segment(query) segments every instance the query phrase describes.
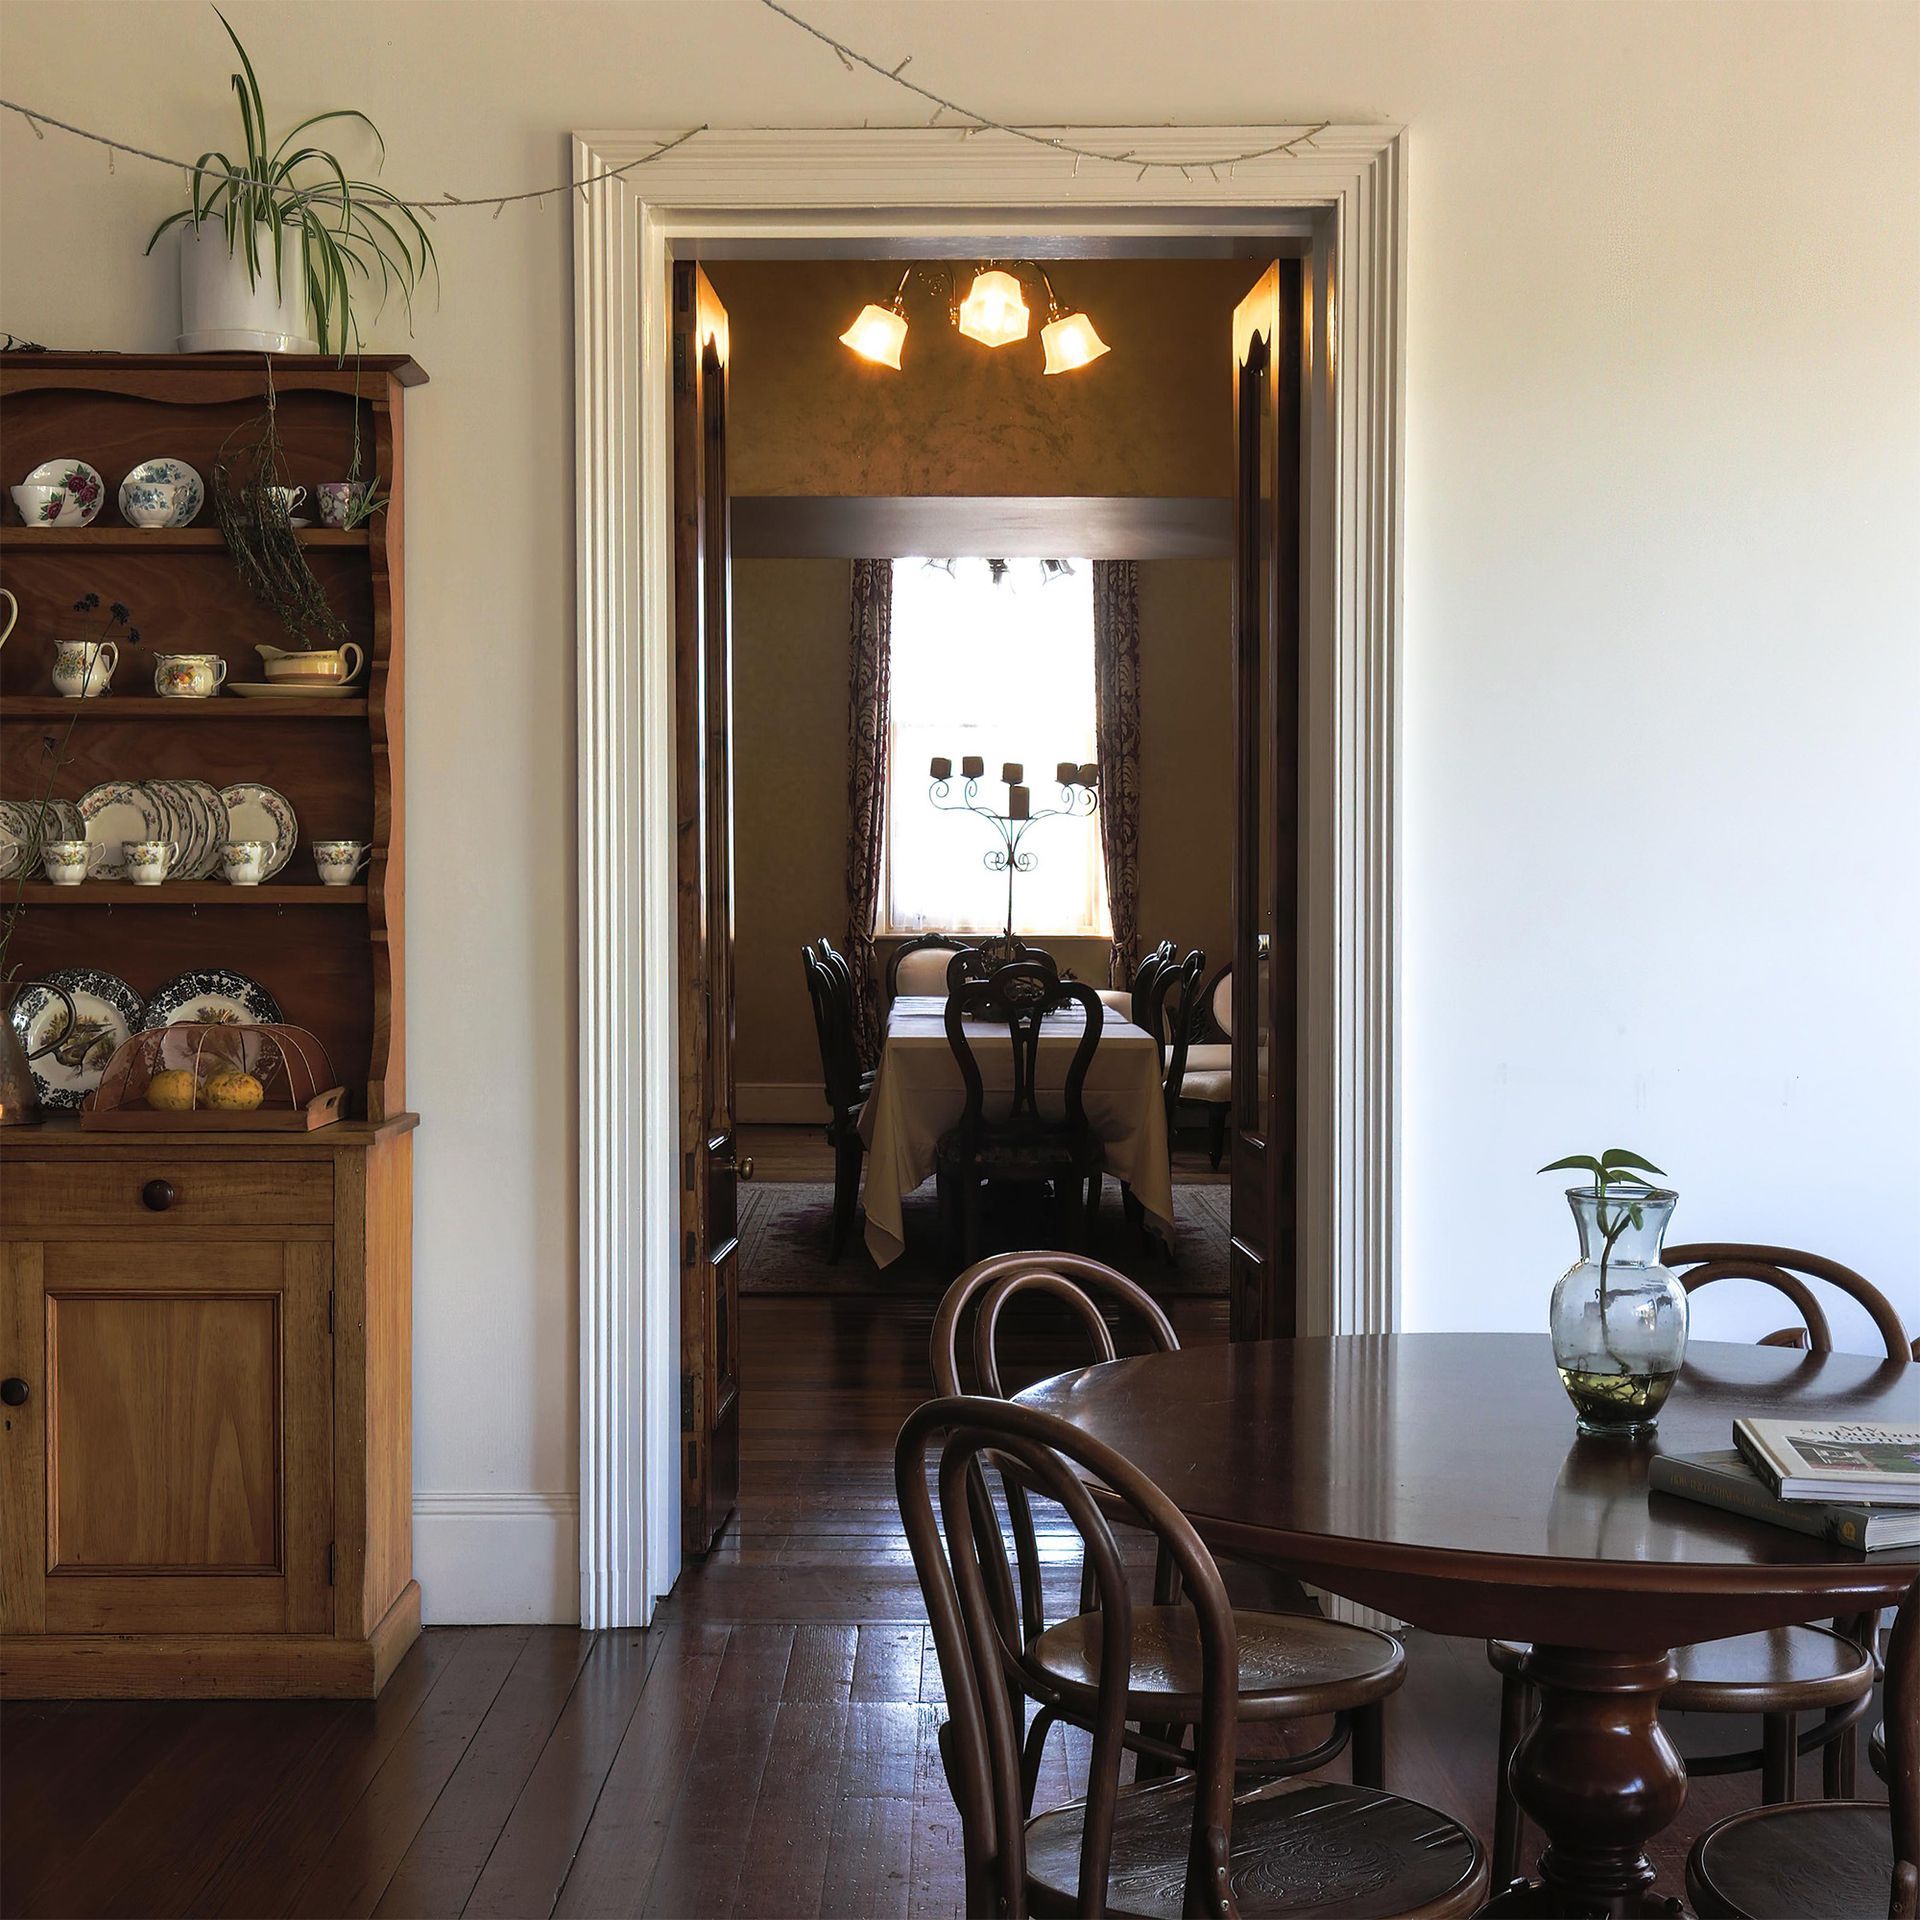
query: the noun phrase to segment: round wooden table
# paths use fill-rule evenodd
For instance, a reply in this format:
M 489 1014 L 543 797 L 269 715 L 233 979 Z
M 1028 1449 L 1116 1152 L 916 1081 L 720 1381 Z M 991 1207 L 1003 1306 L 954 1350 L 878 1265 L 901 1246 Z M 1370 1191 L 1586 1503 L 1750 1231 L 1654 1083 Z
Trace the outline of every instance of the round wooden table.
M 1289 1572 L 1434 1633 L 1532 1641 L 1526 1670 L 1541 1705 L 1512 1762 L 1514 1792 L 1548 1839 L 1535 1888 L 1497 1898 L 1491 1912 L 1660 1911 L 1645 1844 L 1675 1818 L 1686 1796 L 1685 1768 L 1657 1720 L 1676 1646 L 1893 1604 L 1915 1579 L 1916 1554 L 1847 1555 L 1817 1540 L 1646 1490 L 1651 1453 L 1728 1448 L 1736 1414 L 1908 1422 L 1920 1420 L 1920 1368 L 1856 1355 L 1695 1342 L 1651 1441 L 1580 1438 L 1545 1335 L 1408 1334 L 1215 1345 L 1119 1360 L 1042 1381 L 1017 1399 L 1063 1417 L 1130 1457 L 1171 1496 L 1212 1546 Z

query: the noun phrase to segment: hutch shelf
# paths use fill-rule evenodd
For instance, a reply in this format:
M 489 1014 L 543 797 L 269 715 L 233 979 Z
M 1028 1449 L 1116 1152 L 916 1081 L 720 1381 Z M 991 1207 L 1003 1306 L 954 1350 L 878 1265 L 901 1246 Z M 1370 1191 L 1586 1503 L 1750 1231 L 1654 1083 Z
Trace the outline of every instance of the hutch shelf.
M 0 526 L 0 577 L 20 612 L 0 659 L 0 798 L 31 801 L 47 788 L 69 800 L 107 779 L 265 780 L 299 817 L 300 848 L 268 885 L 6 882 L 0 900 L 18 911 L 7 960 L 26 982 L 67 966 L 117 974 L 143 997 L 183 970 L 220 965 L 251 975 L 328 1048 L 351 1117 L 311 1133 L 109 1134 L 83 1132 L 69 1113 L 0 1133 L 0 1692 L 10 1697 L 367 1697 L 377 1693 L 418 1630 L 420 1599 L 410 1563 L 411 1134 L 404 1061 L 403 399 L 426 376 L 409 357 L 274 357 L 271 373 L 290 484 L 312 487 L 347 474 L 357 425 L 364 470 L 392 503 L 364 529 L 302 533 L 310 564 L 368 663 L 363 684 L 342 700 L 158 698 L 150 682 L 157 652 L 217 652 L 232 682 L 261 679 L 257 645 L 287 638 L 245 589 L 206 505 L 193 526 L 147 531 L 120 522 L 116 488 L 140 460 L 170 455 L 211 480 L 221 445 L 267 405 L 260 355 L 0 354 L 0 469 L 9 485 L 55 456 L 86 460 L 107 483 L 101 515 L 86 529 Z M 122 646 L 111 694 L 77 703 L 52 691 L 53 641 L 81 635 L 72 604 L 88 591 L 128 606 L 142 643 Z M 322 888 L 309 847 L 324 838 L 361 838 L 374 847 L 363 885 Z

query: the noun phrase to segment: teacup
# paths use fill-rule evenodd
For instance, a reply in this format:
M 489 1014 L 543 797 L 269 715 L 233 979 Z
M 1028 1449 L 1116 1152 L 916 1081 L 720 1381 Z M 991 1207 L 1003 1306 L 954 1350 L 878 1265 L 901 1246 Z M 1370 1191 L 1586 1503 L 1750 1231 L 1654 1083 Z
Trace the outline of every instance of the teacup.
M 162 528 L 170 524 L 186 490 L 180 485 L 172 483 L 141 482 L 126 485 L 122 490 L 121 502 L 126 518 L 132 525 L 143 528 Z
M 51 676 L 56 692 L 67 698 L 93 698 L 107 693 L 118 659 L 117 643 L 113 641 L 61 640 L 55 642 L 55 657 Z
M 305 487 L 270 486 L 260 489 L 261 495 L 276 506 L 290 520 L 305 499 L 307 491 Z
M 227 677 L 227 664 L 219 655 L 208 653 L 181 654 L 163 653 L 156 656 L 154 671 L 154 690 L 163 697 L 197 699 L 210 698 Z
M 317 484 L 316 492 L 321 522 L 327 528 L 346 529 L 354 523 L 371 488 L 371 483 L 364 481 L 337 481 Z
M 74 886 L 83 882 L 105 853 L 104 845 L 95 845 L 83 839 L 74 840 L 54 839 L 43 843 L 42 860 L 47 878 L 55 885 Z
M 329 840 L 312 842 L 312 852 L 322 885 L 340 887 L 349 885 L 370 860 L 372 849 L 368 844 L 350 840 Z
M 165 840 L 125 841 L 123 848 L 127 877 L 137 886 L 156 886 L 164 881 L 178 856 L 177 843 Z
M 34 483 L 15 486 L 10 489 L 12 499 L 23 523 L 30 526 L 59 524 L 69 497 L 67 490 L 61 485 Z M 71 524 L 78 525 L 81 519 L 77 509 L 71 517 Z
M 271 851 L 269 844 L 259 840 L 231 840 L 223 844 L 220 855 L 223 872 L 229 884 L 237 886 L 254 886 L 261 883 Z

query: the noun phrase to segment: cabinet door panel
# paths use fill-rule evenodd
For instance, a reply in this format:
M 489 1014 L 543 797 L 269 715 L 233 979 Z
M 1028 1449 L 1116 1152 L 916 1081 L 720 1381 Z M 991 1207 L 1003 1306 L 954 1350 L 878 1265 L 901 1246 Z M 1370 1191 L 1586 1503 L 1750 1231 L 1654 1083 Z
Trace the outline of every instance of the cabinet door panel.
M 30 1454 L 41 1455 L 31 1563 L 7 1567 L 9 1588 L 0 1611 L 20 1631 L 330 1631 L 333 1617 L 327 1559 L 332 1533 L 332 1405 L 329 1248 L 312 1242 L 225 1243 L 173 1248 L 148 1242 L 47 1242 L 12 1250 L 7 1275 L 8 1368 L 29 1378 L 28 1434 L 7 1432 L 8 1516 L 30 1496 L 18 1483 Z

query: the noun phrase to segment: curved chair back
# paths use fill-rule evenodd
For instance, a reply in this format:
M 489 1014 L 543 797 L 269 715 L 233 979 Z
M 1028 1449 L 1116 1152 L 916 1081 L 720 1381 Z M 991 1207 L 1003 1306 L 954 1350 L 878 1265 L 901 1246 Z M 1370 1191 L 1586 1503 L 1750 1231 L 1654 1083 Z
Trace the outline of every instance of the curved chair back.
M 824 938 L 814 946 L 802 946 L 801 957 L 820 1049 L 825 1099 L 837 1118 L 843 1117 L 861 1102 L 861 1069 L 854 1029 L 852 979 L 844 961 Z
M 1199 1008 L 1200 979 L 1205 967 L 1205 951 L 1195 948 L 1177 966 L 1170 960 L 1153 982 L 1148 1021 L 1142 1022 L 1154 1036 L 1159 1051 L 1170 1152 L 1175 1116 Z M 1170 1015 L 1167 1010 L 1170 999 L 1174 1006 Z
M 1689 1295 L 1721 1279 L 1754 1280 L 1784 1295 L 1800 1312 L 1804 1325 L 1770 1333 L 1761 1344 L 1806 1348 L 1821 1354 L 1833 1351 L 1832 1333 L 1826 1314 L 1806 1279 L 1818 1279 L 1851 1297 L 1869 1314 L 1881 1336 L 1889 1359 L 1905 1362 L 1915 1357 L 1907 1332 L 1891 1302 L 1856 1271 L 1821 1256 L 1794 1249 L 1766 1245 L 1731 1243 L 1696 1243 L 1664 1249 L 1663 1263 L 1680 1271 L 1681 1283 Z
M 1156 986 L 1164 971 L 1172 965 L 1175 952 L 1174 944 L 1169 938 L 1164 940 L 1142 960 L 1136 971 L 1129 995 L 1128 1017 L 1132 1022 L 1159 1036 L 1161 1031 L 1156 1024 L 1160 1014 L 1160 1006 L 1155 997 Z
M 1085 1029 L 1067 1069 L 1064 1087 L 1066 1128 L 1078 1140 L 1085 1140 L 1087 1125 L 1083 1099 L 1085 1079 L 1100 1038 L 1104 1008 L 1093 989 L 1080 981 L 1061 981 L 1048 965 L 1021 959 L 995 969 L 987 979 L 964 979 L 950 992 L 945 1011 L 945 1033 L 963 1079 L 964 1105 L 958 1129 L 963 1150 L 970 1153 L 983 1127 L 984 1084 L 964 1026 L 968 1018 L 1006 1025 L 1012 1049 L 1013 1073 L 1008 1121 L 1038 1122 L 1037 1059 L 1043 1024 L 1049 1015 L 1075 1003 L 1082 1008 Z M 970 955 L 955 955 L 949 973 L 962 969 Z
M 963 1272 L 946 1293 L 937 1312 L 932 1336 L 931 1367 L 937 1391 L 948 1396 L 965 1392 L 961 1362 L 962 1342 L 970 1349 L 978 1392 L 1004 1398 L 998 1351 L 999 1322 L 1009 1302 L 1023 1293 L 1047 1295 L 1064 1303 L 1086 1331 L 1091 1351 L 1088 1363 L 1116 1358 L 1115 1343 L 1096 1295 L 1121 1306 L 1143 1326 L 1154 1351 L 1178 1350 L 1178 1335 L 1160 1305 L 1131 1278 L 1097 1260 L 1065 1251 L 1023 1251 L 989 1257 Z M 1003 1465 L 1002 1476 L 1014 1540 L 1023 1633 L 1028 1644 L 1046 1630 L 1044 1590 L 1037 1534 L 1024 1487 Z M 1176 1596 L 1167 1588 L 1168 1567 L 1159 1569 L 1158 1592 L 1169 1604 Z
M 901 994 L 933 997 L 945 991 L 945 975 L 948 956 L 967 947 L 971 943 L 947 934 L 933 932 L 920 935 L 901 943 L 890 955 L 885 973 L 885 999 L 889 1008 Z
M 985 1492 L 983 1462 L 1003 1463 L 1063 1509 L 1080 1540 L 1101 1615 L 1098 1690 L 1079 1863 L 1078 1912 L 1094 1916 L 1106 1911 L 1133 1630 L 1131 1596 L 1114 1534 L 1081 1476 L 1096 1480 L 1177 1566 L 1195 1615 L 1201 1654 L 1201 1718 L 1194 1730 L 1195 1794 L 1182 1912 L 1225 1915 L 1236 1741 L 1237 1638 L 1233 1616 L 1217 1566 L 1193 1529 L 1170 1499 L 1125 1457 L 1052 1415 L 987 1398 L 947 1397 L 924 1404 L 904 1424 L 896 1448 L 896 1488 L 905 1531 L 934 1634 L 950 1719 L 942 1742 L 948 1780 L 962 1819 L 967 1911 L 1023 1920 L 1029 1914 L 1021 1753 L 1024 1716 L 1009 1678 L 1019 1674 L 1022 1653 L 1003 1538 Z M 937 1447 L 938 1519 L 927 1467 Z

